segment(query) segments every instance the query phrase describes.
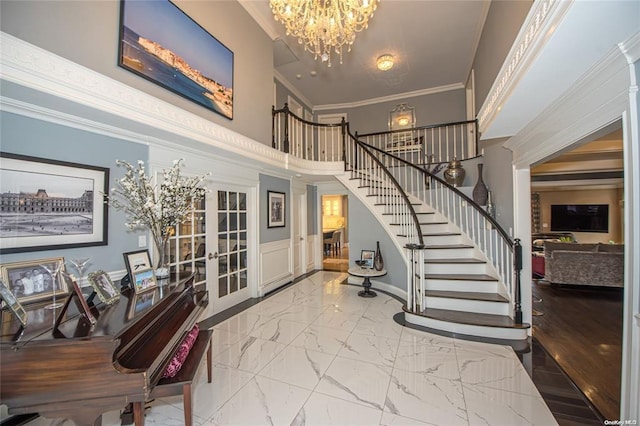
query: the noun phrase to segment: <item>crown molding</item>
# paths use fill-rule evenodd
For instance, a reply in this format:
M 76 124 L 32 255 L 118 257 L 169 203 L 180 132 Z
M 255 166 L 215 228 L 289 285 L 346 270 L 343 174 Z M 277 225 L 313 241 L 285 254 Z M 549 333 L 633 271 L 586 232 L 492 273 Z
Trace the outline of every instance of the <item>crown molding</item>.
M 256 5 L 257 2 L 254 0 L 237 0 L 240 4 L 258 24 L 265 32 L 271 39 L 272 41 L 279 37 L 276 27 L 275 19 L 266 19 L 259 9 Z
M 640 60 L 640 30 L 627 40 L 623 42 L 619 43 L 618 47 L 624 55 L 630 65 L 632 65 L 636 62 Z
M 502 105 L 507 101 L 519 83 L 549 40 L 567 12 L 573 4 L 573 0 L 541 0 L 535 1 L 499 72 L 478 115 L 480 133 L 484 133 L 499 113 Z
M 454 83 L 452 84 L 402 93 L 381 97 L 373 98 L 365 100 L 348 103 L 336 104 L 329 104 L 314 106 L 313 108 L 314 112 L 317 111 L 341 109 L 346 109 L 360 107 L 392 101 L 405 100 L 408 98 L 421 96 L 455 90 L 464 89 L 465 85 L 462 83 Z
M 514 152 L 513 163 L 518 167 L 537 163 L 560 151 L 567 149 L 586 135 L 593 133 L 618 120 L 628 104 L 630 73 L 626 59 L 618 48 L 614 48 L 566 92 L 517 134 L 503 145 Z
M 225 158 L 249 160 L 263 166 L 268 164 L 271 169 L 284 171 L 293 168 L 295 172 L 324 176 L 343 172 L 343 166 L 337 169 L 333 163 L 326 164 L 298 159 L 275 149 L 134 88 L 33 45 L 6 33 L 0 32 L 2 51 L 0 58 L 1 79 L 39 92 L 51 95 L 60 100 L 82 105 L 113 115 L 117 118 L 150 126 L 159 131 L 157 136 L 142 134 L 109 124 L 99 122 L 42 106 L 7 97 L 0 97 L 0 110 L 14 113 L 151 146 L 171 147 L 196 153 L 220 155 L 223 151 Z M 188 144 L 176 143 L 175 140 L 190 141 Z

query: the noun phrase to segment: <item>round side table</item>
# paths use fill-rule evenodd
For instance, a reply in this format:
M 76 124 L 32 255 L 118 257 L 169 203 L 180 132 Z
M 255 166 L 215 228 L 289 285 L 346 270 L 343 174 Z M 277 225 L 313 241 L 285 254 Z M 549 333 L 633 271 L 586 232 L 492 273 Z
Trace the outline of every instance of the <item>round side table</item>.
M 387 271 L 384 269 L 378 271 L 372 268 L 362 268 L 357 266 L 349 268 L 348 272 L 350 275 L 364 278 L 363 283 L 364 290 L 358 292 L 358 295 L 362 297 L 374 297 L 378 295 L 375 292 L 370 290 L 371 284 L 370 277 L 378 277 L 386 275 Z

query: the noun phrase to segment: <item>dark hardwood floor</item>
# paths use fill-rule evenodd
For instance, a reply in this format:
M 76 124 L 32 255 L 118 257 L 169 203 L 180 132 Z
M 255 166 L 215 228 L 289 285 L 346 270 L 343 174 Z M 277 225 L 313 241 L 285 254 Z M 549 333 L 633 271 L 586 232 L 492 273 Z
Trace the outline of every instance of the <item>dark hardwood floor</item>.
M 540 344 L 557 362 L 562 369 L 601 414 L 604 419 L 619 419 L 620 402 L 622 328 L 623 324 L 622 310 L 623 292 L 620 288 L 591 287 L 585 286 L 552 286 L 544 280 L 534 281 L 533 288 L 534 303 L 532 308 L 542 314 L 533 317 L 533 336 Z

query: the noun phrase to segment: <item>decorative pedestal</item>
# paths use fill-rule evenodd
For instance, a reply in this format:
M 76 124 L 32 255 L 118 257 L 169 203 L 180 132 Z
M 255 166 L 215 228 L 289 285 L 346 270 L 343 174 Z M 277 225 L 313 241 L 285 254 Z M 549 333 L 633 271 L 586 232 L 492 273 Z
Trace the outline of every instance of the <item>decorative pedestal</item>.
M 371 284 L 370 277 L 378 277 L 386 275 L 387 271 L 384 269 L 378 271 L 374 269 L 367 269 L 363 268 L 359 267 L 353 267 L 348 270 L 348 273 L 353 276 L 364 277 L 363 284 L 364 289 L 357 294 L 362 297 L 376 297 L 377 295 L 375 292 L 370 290 Z

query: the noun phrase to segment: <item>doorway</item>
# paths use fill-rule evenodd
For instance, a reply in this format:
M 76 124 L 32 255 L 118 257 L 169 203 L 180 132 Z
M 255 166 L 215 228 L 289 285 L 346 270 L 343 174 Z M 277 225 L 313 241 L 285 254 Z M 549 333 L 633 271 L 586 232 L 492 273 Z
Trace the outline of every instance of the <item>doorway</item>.
M 533 282 L 532 286 L 533 336 L 558 363 L 563 370 L 605 419 L 618 418 L 620 412 L 624 292 L 622 287 L 606 287 L 599 285 L 554 284 L 545 263 L 544 244 L 539 242 L 545 238 L 567 233 L 578 243 L 624 245 L 624 219 L 623 141 L 621 122 L 601 135 L 592 135 L 577 143 L 573 149 L 531 167 L 531 210 Z M 607 205 L 608 217 L 606 229 L 588 232 L 572 227 L 578 222 L 558 224 L 559 218 L 553 216 L 554 206 L 578 206 Z
M 328 270 L 345 272 L 348 270 L 349 260 L 348 216 L 348 195 L 325 195 L 321 196 L 322 210 L 323 254 L 323 269 Z

